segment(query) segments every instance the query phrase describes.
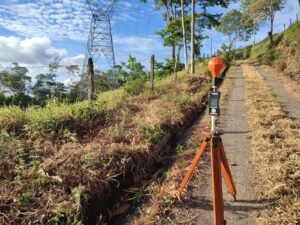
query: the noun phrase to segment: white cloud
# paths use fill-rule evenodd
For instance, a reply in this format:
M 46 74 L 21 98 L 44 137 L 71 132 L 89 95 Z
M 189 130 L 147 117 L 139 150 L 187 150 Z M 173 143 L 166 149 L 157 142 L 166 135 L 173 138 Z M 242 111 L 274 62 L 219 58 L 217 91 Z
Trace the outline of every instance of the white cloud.
M 47 64 L 52 58 L 57 57 L 62 58 L 67 55 L 67 49 L 59 49 L 53 47 L 50 39 L 46 37 L 38 37 L 21 39 L 21 38 L 10 36 L 11 37 L 0 36 L 0 62 L 5 64 L 6 63 L 16 62 L 20 63 L 33 65 L 42 64 Z
M 57 1 L 42 0 L 29 2 L 20 0 L 18 1 L 9 1 L 6 3 L 0 5 L 1 18 L 0 19 L 0 26 L 26 37 L 46 36 L 54 40 L 58 40 L 66 38 L 73 40 L 84 40 L 87 38 L 90 21 L 91 13 L 84 0 L 71 1 L 65 0 L 55 0 Z
M 61 64 L 64 65 L 83 65 L 83 62 L 85 58 L 85 55 L 81 54 L 78 55 L 73 57 L 66 57 L 61 60 Z
M 27 38 L 23 39 L 16 37 L 12 36 L 8 37 L 0 36 L 0 70 L 4 68 L 9 68 L 12 62 L 16 62 L 23 66 L 27 67 L 29 70 L 29 75 L 34 78 L 37 74 L 43 73 L 47 73 L 49 69 L 48 64 L 52 61 L 55 56 L 61 59 L 60 64 L 61 66 L 58 71 L 58 81 L 65 81 L 65 84 L 70 84 L 71 81 L 78 79 L 78 76 L 74 76 L 70 78 L 70 76 L 67 71 L 64 67 L 70 65 L 79 65 L 80 71 L 81 73 L 82 66 L 85 56 L 81 54 L 74 56 L 68 56 L 68 51 L 64 49 L 55 48 L 52 44 L 51 40 L 46 37 L 41 37 Z M 33 78 L 33 83 L 35 80 Z
M 139 52 L 153 53 L 163 49 L 162 42 L 158 37 L 154 36 L 116 36 L 114 39 L 114 43 L 115 43 L 123 47 L 126 51 Z
M 170 55 L 169 48 L 163 46 L 162 41 L 158 36 L 152 35 L 147 36 L 115 36 L 114 41 L 116 49 L 116 54 L 118 61 L 127 61 L 129 54 L 137 58 L 137 60 L 141 62 L 148 68 L 151 55 L 155 53 L 157 60 L 162 60 Z

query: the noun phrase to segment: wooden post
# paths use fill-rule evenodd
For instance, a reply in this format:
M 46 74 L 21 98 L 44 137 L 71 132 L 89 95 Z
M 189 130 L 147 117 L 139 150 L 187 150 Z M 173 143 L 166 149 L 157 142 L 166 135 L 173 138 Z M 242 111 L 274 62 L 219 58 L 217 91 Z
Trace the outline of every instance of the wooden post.
M 292 25 L 292 19 L 290 19 L 290 25 Z
M 152 55 L 150 61 L 150 89 L 153 93 L 154 89 L 154 75 L 155 77 L 154 73 L 154 69 L 155 57 L 156 56 Z
M 286 30 L 286 25 L 284 23 L 284 30 Z
M 90 58 L 88 60 L 88 101 L 90 106 L 92 103 L 92 101 L 94 97 L 94 67 L 93 60 L 94 59 Z
M 296 20 L 298 23 L 298 12 L 296 15 Z

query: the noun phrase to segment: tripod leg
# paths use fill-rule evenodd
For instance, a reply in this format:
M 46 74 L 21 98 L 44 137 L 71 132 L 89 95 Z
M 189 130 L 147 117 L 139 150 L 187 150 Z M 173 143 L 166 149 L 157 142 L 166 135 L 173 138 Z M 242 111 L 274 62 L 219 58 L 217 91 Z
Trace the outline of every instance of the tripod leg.
M 204 151 L 208 142 L 208 140 L 205 140 L 201 145 L 199 150 L 198 151 L 191 164 L 188 171 L 187 172 L 183 180 L 180 185 L 179 189 L 178 190 L 179 194 L 181 194 L 188 182 L 194 170 L 200 159 L 200 158 Z
M 220 147 L 219 143 L 220 143 L 219 137 L 213 137 L 211 143 L 211 157 L 212 177 L 212 185 L 213 197 L 214 215 L 214 219 L 215 225 L 224 225 L 224 207 L 222 190 L 221 169 L 220 151 Z
M 227 187 L 229 193 L 233 196 L 234 200 L 236 200 L 236 190 L 231 173 L 230 169 L 225 152 L 223 144 L 221 138 L 220 139 L 220 147 L 221 165 L 221 169 L 223 177 L 224 177 L 225 183 Z

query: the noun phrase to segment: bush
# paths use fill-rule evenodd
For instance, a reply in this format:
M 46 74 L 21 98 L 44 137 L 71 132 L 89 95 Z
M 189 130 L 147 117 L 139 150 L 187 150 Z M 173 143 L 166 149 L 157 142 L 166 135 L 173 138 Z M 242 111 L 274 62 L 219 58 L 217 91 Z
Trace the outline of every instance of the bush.
M 137 95 L 143 92 L 145 88 L 144 84 L 145 84 L 144 80 L 140 79 L 137 79 L 133 80 L 127 83 L 125 87 L 124 88 L 125 91 L 130 95 Z

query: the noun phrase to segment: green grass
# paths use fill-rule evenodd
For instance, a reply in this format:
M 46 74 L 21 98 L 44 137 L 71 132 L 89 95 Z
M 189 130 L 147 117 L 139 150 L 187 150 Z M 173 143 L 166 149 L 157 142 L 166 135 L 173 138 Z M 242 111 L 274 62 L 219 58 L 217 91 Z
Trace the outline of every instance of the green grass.
M 0 108 L 0 127 L 2 131 L 6 131 L 10 133 L 30 133 L 28 134 L 40 133 L 57 136 L 67 132 L 74 132 L 74 123 L 80 124 L 84 123 L 100 113 L 106 113 L 117 109 L 131 96 L 137 95 L 142 93 L 146 95 L 152 95 L 148 89 L 149 82 L 143 83 L 139 80 L 131 83 L 120 89 L 109 91 L 98 94 L 93 106 L 90 107 L 86 101 L 73 104 L 68 104 L 58 103 L 54 101 L 49 101 L 45 107 L 40 107 L 34 106 L 30 107 L 24 111 L 19 106 L 7 106 Z M 155 86 L 157 94 L 165 94 L 162 92 L 167 92 L 167 85 L 174 85 L 174 76 L 171 75 L 166 77 L 155 80 Z M 186 77 L 187 73 L 186 71 L 179 71 L 177 77 L 177 82 L 181 82 Z M 197 70 L 201 73 L 206 73 L 206 67 L 204 63 L 199 63 L 197 66 Z M 180 97 L 181 101 L 189 103 L 190 96 Z
M 270 44 L 269 38 L 265 38 L 264 40 L 260 42 L 255 45 L 251 52 L 250 59 L 259 63 L 273 66 L 285 75 L 289 76 L 295 80 L 299 80 L 300 75 L 300 66 L 299 62 L 300 52 L 300 21 L 293 24 L 287 28 L 283 33 L 275 34 L 273 38 L 274 42 L 272 46 Z

